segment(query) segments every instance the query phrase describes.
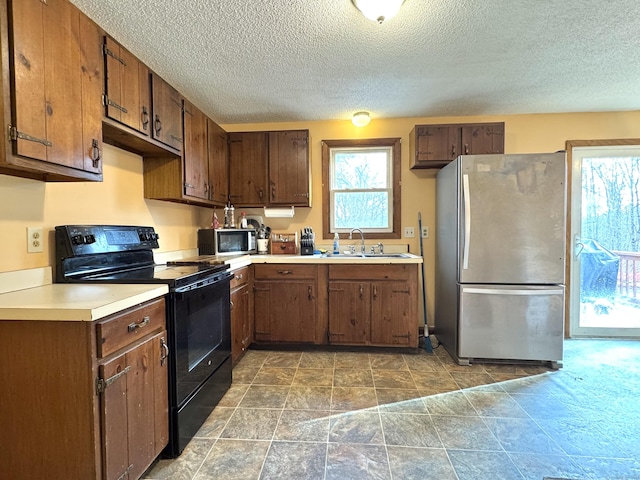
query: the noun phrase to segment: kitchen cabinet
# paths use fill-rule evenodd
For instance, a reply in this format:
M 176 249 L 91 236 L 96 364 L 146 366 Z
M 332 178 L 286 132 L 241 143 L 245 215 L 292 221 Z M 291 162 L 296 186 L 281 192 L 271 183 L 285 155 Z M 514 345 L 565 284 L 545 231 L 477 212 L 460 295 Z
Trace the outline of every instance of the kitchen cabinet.
M 168 443 L 168 390 L 165 303 L 163 298 L 147 302 L 97 321 L 0 321 L 0 337 L 12 339 L 0 351 L 0 380 L 7 395 L 3 395 L 0 415 L 3 425 L 3 437 L 11 439 L 11 452 L 0 463 L 0 478 L 74 478 L 107 480 L 139 478 Z
M 48 181 L 102 181 L 102 99 L 104 76 L 102 52 L 102 32 L 92 21 L 66 0 L 51 0 L 44 2 L 38 0 L 6 1 L 0 2 L 0 44 L 4 46 L 1 63 L 2 76 L 0 101 L 3 124 L 9 126 L 9 135 L 1 138 L 0 173 Z
M 356 269 L 352 266 L 329 265 L 329 305 L 328 310 L 330 344 L 418 347 L 417 318 L 418 314 L 417 295 L 417 265 L 363 265 Z
M 253 332 L 252 297 L 250 293 L 252 287 L 251 268 L 247 266 L 232 271 L 233 277 L 231 281 L 231 325 L 232 347 L 232 362 L 234 366 L 242 357 L 252 342 Z
M 310 206 L 311 197 L 310 190 L 309 133 L 307 129 L 297 131 L 249 132 L 234 132 L 229 134 L 229 166 L 230 180 L 229 187 L 231 200 L 236 206 L 255 207 L 274 205 Z
M 145 198 L 192 204 L 209 207 L 217 205 L 224 206 L 228 200 L 228 164 L 226 132 L 190 102 L 184 99 L 184 148 L 181 156 L 163 154 L 145 156 L 143 161 L 144 169 L 144 192 Z
M 472 124 L 462 126 L 461 131 L 462 155 L 475 154 L 504 154 L 504 123 L 491 123 L 489 124 Z
M 410 134 L 410 149 L 412 157 L 411 169 L 441 168 L 460 155 L 504 153 L 504 123 L 499 123 L 463 124 L 433 125 L 416 125 Z
M 229 150 L 229 193 L 231 202 L 237 206 L 250 207 L 264 206 L 268 203 L 267 190 L 267 132 L 232 132 L 228 134 Z
M 207 120 L 208 156 L 208 170 L 209 186 L 208 197 L 214 204 L 224 206 L 229 199 L 229 168 L 228 145 L 228 139 L 227 132 L 215 122 L 210 119 Z
M 207 123 L 207 117 L 196 107 L 190 102 L 184 99 L 184 150 L 183 154 L 184 174 L 184 194 L 189 196 L 196 197 L 207 200 L 209 199 L 209 181 Z
M 317 310 L 318 274 L 318 267 L 314 265 L 284 264 L 256 264 L 254 272 L 254 306 L 255 324 L 254 337 L 256 342 L 309 343 L 323 343 L 322 334 L 316 335 L 318 314 Z
M 309 133 L 306 129 L 296 131 L 287 131 L 269 132 L 268 137 L 269 152 L 268 156 L 269 172 L 269 203 L 273 205 L 279 204 L 310 207 Z
M 182 113 L 183 106 L 182 101 L 182 97 L 179 92 L 155 73 L 151 73 L 152 107 L 153 121 L 151 129 L 152 138 L 172 148 L 178 152 L 182 152 L 183 136 Z
M 127 126 L 144 135 L 149 135 L 150 131 L 151 109 L 151 97 L 148 67 L 110 37 L 105 36 L 103 52 L 105 60 L 106 89 L 104 101 L 106 109 L 106 116 Z

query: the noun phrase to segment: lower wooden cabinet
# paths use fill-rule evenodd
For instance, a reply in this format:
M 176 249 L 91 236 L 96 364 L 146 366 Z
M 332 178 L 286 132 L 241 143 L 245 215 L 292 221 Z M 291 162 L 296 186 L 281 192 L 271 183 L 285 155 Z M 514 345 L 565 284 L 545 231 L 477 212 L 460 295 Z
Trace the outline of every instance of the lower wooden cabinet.
M 393 346 L 418 347 L 417 318 L 418 314 L 417 289 L 417 265 L 410 265 L 364 265 L 359 267 L 330 265 L 329 270 L 329 305 L 328 309 L 329 329 L 328 336 L 330 344 Z
M 256 343 L 306 343 L 348 345 L 418 347 L 418 264 L 336 265 L 256 264 L 254 290 L 255 314 L 255 327 L 254 334 Z
M 254 295 L 255 317 L 255 327 L 254 334 L 256 342 L 311 343 L 322 343 L 323 339 L 316 334 L 317 312 L 317 275 L 318 267 L 314 265 L 284 264 L 256 264 L 255 269 Z
M 9 339 L 0 350 L 0 420 L 4 428 L 0 440 L 0 478 L 22 478 L 26 479 L 55 478 L 113 480 L 139 478 L 168 443 L 168 410 L 167 349 L 164 298 L 148 302 L 98 321 L 0 321 L 0 338 Z
M 231 327 L 232 349 L 232 362 L 234 366 L 242 357 L 253 340 L 253 326 L 252 303 L 251 287 L 252 283 L 251 272 L 251 267 L 247 266 L 236 270 L 232 272 L 234 276 L 231 282 Z

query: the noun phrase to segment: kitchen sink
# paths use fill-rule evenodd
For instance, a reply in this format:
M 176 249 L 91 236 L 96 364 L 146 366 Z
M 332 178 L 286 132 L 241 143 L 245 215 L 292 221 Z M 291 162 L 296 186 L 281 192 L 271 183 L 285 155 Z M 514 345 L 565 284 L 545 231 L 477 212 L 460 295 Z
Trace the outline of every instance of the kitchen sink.
M 348 259 L 353 259 L 378 258 L 411 258 L 408 254 L 400 253 L 367 253 L 365 254 L 338 254 L 340 255 L 329 254 L 325 255 L 328 257 L 332 257 Z

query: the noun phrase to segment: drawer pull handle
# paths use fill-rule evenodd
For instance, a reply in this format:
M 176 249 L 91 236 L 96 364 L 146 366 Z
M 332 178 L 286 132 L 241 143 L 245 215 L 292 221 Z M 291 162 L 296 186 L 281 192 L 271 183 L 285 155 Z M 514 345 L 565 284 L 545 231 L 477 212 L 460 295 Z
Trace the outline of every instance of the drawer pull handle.
M 294 273 L 290 270 L 278 270 L 277 273 L 282 275 L 286 275 Z
M 243 274 L 238 274 L 240 275 L 236 275 L 235 280 L 238 280 L 239 281 L 243 279 Z
M 134 322 L 128 325 L 128 332 L 132 332 L 149 324 L 150 322 L 150 318 L 149 316 L 145 316 L 140 322 Z

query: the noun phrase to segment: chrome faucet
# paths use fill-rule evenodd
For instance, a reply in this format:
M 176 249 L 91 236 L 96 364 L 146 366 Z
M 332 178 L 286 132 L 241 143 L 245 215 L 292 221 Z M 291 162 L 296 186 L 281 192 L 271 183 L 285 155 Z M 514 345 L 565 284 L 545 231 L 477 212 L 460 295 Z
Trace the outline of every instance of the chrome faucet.
M 363 232 L 358 228 L 354 228 L 350 230 L 349 237 L 350 241 L 352 239 L 352 235 L 354 231 L 358 231 L 360 233 L 361 239 L 361 252 L 364 256 L 365 252 L 365 250 L 364 237 Z

